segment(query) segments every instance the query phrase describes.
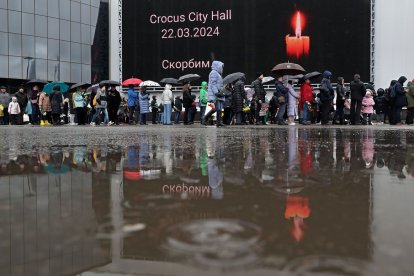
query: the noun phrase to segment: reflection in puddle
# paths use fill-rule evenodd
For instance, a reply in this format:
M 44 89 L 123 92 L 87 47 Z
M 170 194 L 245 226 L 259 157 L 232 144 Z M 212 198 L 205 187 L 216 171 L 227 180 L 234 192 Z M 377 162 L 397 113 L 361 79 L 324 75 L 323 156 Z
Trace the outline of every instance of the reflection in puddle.
M 36 275 L 76 274 L 85 271 L 118 274 L 172 274 L 193 275 L 212 270 L 211 274 L 237 273 L 245 269 L 266 275 L 282 272 L 295 275 L 362 275 L 373 274 L 378 269 L 387 274 L 413 275 L 410 257 L 414 255 L 414 244 L 410 241 L 414 218 L 410 209 L 414 192 L 414 136 L 411 132 L 362 130 L 289 128 L 281 129 L 246 130 L 241 133 L 204 129 L 197 133 L 163 132 L 137 135 L 137 143 L 106 146 L 64 146 L 42 147 L 30 144 L 21 149 L 12 143 L 0 155 L 0 251 L 0 275 L 19 275 L 29 271 Z

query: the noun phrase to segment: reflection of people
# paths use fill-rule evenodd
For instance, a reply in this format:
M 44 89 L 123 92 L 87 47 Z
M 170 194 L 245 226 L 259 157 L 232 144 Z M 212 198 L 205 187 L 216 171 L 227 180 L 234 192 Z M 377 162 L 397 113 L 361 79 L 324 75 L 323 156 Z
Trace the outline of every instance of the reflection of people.
M 285 217 L 288 220 L 293 219 L 293 228 L 291 229 L 291 233 L 295 240 L 299 242 L 303 239 L 304 235 L 304 229 L 305 225 L 304 223 L 304 219 L 309 218 L 311 211 L 309 204 L 309 200 L 307 197 L 299 196 L 288 196 L 286 204 Z
M 223 173 L 219 170 L 216 159 L 210 158 L 208 160 L 208 166 L 209 186 L 210 186 L 212 190 L 211 189 L 212 198 L 215 199 L 222 199 L 224 196 L 223 187 L 222 182 L 223 184 L 223 177 L 224 179 Z

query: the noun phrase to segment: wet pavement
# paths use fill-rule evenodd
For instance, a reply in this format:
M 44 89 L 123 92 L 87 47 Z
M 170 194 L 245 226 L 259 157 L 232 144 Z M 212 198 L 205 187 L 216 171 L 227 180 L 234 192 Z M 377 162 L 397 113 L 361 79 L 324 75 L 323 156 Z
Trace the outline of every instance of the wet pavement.
M 224 129 L 189 127 L 62 128 L 0 128 L 0 275 L 292 275 L 413 275 L 414 240 L 411 235 L 414 229 L 414 132 L 407 128 L 332 128 L 312 127 L 269 127 Z

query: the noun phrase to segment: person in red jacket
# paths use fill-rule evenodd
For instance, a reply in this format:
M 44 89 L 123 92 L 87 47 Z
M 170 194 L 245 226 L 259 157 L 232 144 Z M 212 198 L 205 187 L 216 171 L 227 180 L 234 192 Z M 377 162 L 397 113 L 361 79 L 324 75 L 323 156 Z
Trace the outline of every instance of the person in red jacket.
M 300 101 L 299 108 L 302 113 L 302 119 L 300 123 L 304 125 L 308 125 L 308 114 L 314 100 L 313 93 L 313 89 L 310 83 L 310 79 L 305 79 L 302 84 L 300 90 Z

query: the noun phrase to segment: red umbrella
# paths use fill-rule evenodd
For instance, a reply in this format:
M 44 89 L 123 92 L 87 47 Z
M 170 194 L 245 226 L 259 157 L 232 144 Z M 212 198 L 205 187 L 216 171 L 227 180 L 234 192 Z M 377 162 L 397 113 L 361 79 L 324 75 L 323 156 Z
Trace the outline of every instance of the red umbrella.
M 132 85 L 135 86 L 139 86 L 143 81 L 141 79 L 135 78 L 131 78 L 126 80 L 122 83 L 122 86 L 128 86 Z

